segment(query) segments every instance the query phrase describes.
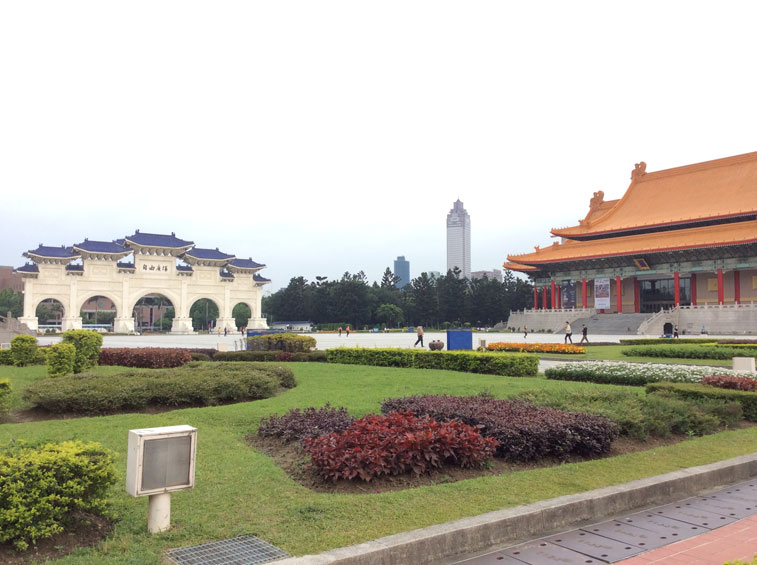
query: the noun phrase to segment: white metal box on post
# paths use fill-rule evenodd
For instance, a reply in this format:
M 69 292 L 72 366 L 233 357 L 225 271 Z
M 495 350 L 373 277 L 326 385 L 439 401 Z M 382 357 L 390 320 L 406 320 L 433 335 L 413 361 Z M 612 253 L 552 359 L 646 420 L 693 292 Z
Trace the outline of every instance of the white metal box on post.
M 149 496 L 148 509 L 148 531 L 153 534 L 170 528 L 170 497 L 172 492 L 194 488 L 197 429 L 187 425 L 174 426 L 129 430 L 128 442 L 126 485 L 126 492 L 134 497 Z

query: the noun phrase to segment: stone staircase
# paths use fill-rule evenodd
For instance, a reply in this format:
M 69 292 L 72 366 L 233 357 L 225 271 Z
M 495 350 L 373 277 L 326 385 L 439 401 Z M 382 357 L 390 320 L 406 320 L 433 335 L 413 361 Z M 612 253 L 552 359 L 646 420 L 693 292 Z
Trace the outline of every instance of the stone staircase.
M 641 325 L 654 314 L 635 314 L 596 314 L 589 317 L 577 319 L 571 322 L 571 326 L 574 338 L 581 335 L 581 329 L 583 324 L 587 325 L 589 338 L 593 335 L 636 335 Z M 564 329 L 559 332 L 564 334 Z

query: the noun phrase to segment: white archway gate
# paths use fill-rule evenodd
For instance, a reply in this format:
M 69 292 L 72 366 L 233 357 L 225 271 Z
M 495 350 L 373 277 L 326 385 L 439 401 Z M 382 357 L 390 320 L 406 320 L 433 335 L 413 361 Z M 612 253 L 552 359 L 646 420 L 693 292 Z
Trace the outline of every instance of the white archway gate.
M 216 326 L 221 329 L 236 330 L 232 309 L 239 301 L 248 304 L 252 312 L 248 328 L 267 329 L 266 320 L 261 317 L 262 286 L 270 282 L 256 273 L 266 266 L 247 259 L 240 259 L 213 249 L 196 248 L 193 242 L 185 241 L 171 235 L 137 233 L 113 242 L 85 241 L 71 247 L 52 247 L 42 245 L 23 254 L 33 261 L 16 270 L 24 277 L 24 315 L 20 320 L 33 330 L 37 330 L 36 306 L 41 300 L 52 297 L 60 301 L 64 309 L 62 330 L 81 329 L 80 307 L 89 297 L 100 295 L 109 298 L 118 310 L 113 326 L 116 333 L 134 333 L 135 321 L 132 313 L 138 300 L 149 294 L 161 294 L 172 302 L 176 313 L 170 333 L 183 334 L 193 333 L 189 309 L 197 299 L 206 298 L 213 300 L 220 308 Z M 131 255 L 132 262 L 119 261 Z

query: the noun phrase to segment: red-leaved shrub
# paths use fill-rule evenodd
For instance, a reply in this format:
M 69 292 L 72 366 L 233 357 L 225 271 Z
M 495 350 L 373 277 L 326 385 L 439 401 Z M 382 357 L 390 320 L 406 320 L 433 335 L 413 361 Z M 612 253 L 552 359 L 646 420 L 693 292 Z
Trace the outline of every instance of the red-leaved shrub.
M 305 449 L 310 456 L 312 465 L 324 479 L 331 480 L 360 478 L 365 481 L 384 475 L 395 475 L 411 472 L 417 475 L 425 473 L 446 463 L 451 463 L 464 468 L 482 466 L 493 454 L 498 444 L 494 438 L 485 438 L 474 428 L 457 421 L 441 423 L 426 417 L 419 418 L 408 412 L 393 412 L 387 415 L 369 415 L 356 421 L 343 432 L 305 440 Z
M 278 351 L 275 355 L 275 360 L 279 362 L 292 362 L 294 358 L 294 353 L 289 352 L 285 351 Z
M 172 368 L 182 366 L 192 360 L 191 353 L 184 349 L 162 348 L 106 348 L 101 350 L 99 360 L 99 365 L 115 365 L 128 367 L 145 368 Z
M 281 438 L 284 442 L 300 441 L 306 438 L 316 438 L 330 433 L 341 432 L 353 423 L 354 419 L 344 407 L 332 407 L 328 402 L 321 408 L 309 407 L 303 410 L 295 408 L 280 416 L 273 414 L 261 420 L 258 430 L 258 435 L 265 437 L 274 437 Z
M 612 442 L 619 434 L 618 425 L 602 416 L 564 411 L 532 404 L 479 396 L 426 395 L 389 399 L 382 404 L 381 412 L 408 411 L 420 416 L 427 416 L 439 421 L 458 420 L 479 429 L 483 436 L 496 438 L 499 443 L 496 455 L 514 461 L 528 461 L 550 456 L 564 458 L 569 455 L 591 456 L 608 452 Z
M 730 375 L 714 375 L 705 377 L 701 381 L 703 385 L 727 389 L 732 389 L 753 392 L 757 392 L 757 380 L 749 377 L 742 377 Z

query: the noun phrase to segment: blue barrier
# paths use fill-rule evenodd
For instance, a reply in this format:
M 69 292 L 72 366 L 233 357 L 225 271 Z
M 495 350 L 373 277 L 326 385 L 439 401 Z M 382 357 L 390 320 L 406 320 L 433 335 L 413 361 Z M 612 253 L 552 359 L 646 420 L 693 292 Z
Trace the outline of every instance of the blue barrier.
M 447 329 L 447 350 L 472 350 L 472 329 Z

